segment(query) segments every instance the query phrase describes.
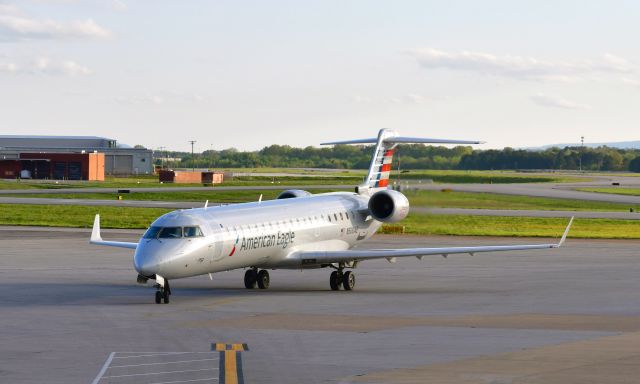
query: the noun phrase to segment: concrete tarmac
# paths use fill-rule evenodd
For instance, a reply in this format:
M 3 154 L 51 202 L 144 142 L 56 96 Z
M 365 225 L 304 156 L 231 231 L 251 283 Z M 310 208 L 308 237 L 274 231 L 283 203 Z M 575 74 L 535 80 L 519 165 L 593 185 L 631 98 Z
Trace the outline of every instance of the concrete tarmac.
M 247 344 L 248 351 L 240 352 L 244 383 L 603 383 L 633 383 L 640 377 L 640 284 L 639 241 L 568 240 L 563 249 L 440 257 L 399 259 L 395 264 L 379 261 L 362 262 L 357 269 L 357 290 L 333 292 L 328 288 L 329 270 L 271 271 L 270 290 L 244 290 L 242 270 L 214 274 L 213 281 L 204 276 L 172 281 L 171 304 L 153 304 L 154 288 L 135 284 L 131 250 L 89 246 L 87 230 L 0 227 L 0 381 L 8 383 L 215 383 L 228 362 L 211 350 L 211 343 Z M 367 242 L 367 247 L 386 248 L 428 246 L 549 242 L 545 239 L 392 236 L 380 235 Z M 103 238 L 135 241 L 141 231 L 104 230 Z

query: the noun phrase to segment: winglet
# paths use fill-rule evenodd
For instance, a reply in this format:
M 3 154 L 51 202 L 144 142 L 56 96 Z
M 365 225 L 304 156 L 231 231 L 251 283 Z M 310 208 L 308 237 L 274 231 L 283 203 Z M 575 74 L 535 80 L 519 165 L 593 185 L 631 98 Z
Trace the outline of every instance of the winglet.
M 91 237 L 90 241 L 93 242 L 98 241 L 102 241 L 102 239 L 100 233 L 100 215 L 96 214 L 93 225 Z
M 572 216 L 565 230 L 561 239 L 557 245 L 558 248 L 562 246 L 565 241 L 568 234 L 571 226 L 574 219 L 574 216 Z

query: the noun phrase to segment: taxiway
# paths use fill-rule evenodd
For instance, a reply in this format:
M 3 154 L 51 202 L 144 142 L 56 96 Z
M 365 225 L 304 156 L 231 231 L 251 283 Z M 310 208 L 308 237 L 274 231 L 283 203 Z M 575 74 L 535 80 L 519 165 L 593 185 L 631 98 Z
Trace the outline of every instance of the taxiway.
M 244 290 L 241 270 L 215 274 L 212 282 L 205 276 L 171 282 L 174 292 L 170 305 L 153 304 L 153 287 L 136 285 L 130 251 L 89 246 L 87 230 L 4 227 L 0 228 L 0 376 L 4 383 L 97 383 L 218 382 L 220 361 L 217 353 L 211 352 L 211 343 L 246 343 L 249 350 L 241 353 L 245 383 L 422 383 L 426 382 L 453 383 L 520 382 L 545 384 L 579 382 L 629 383 L 640 377 L 640 284 L 639 241 L 570 240 L 559 250 L 457 256 L 399 260 L 394 264 L 381 261 L 363 262 L 357 270 L 357 288 L 350 292 L 328 290 L 328 270 L 272 271 L 270 290 Z M 376 236 L 366 246 L 380 248 L 423 246 L 514 243 L 514 239 L 456 237 Z M 104 230 L 104 238 L 135 241 L 140 231 Z M 548 241 L 544 239 L 518 239 L 523 242 Z

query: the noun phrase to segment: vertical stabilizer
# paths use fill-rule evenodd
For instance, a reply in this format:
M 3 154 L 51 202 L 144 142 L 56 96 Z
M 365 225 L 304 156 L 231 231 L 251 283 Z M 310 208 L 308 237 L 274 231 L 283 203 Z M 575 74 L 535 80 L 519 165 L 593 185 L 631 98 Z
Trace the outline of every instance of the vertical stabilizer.
M 371 161 L 368 173 L 365 181 L 361 188 L 363 187 L 370 190 L 380 188 L 386 189 L 388 187 L 390 174 L 392 166 L 393 156 L 397 144 L 389 140 L 390 139 L 398 136 L 396 131 L 388 129 L 381 129 L 379 132 L 374 155 Z
M 399 136 L 397 132 L 393 130 L 384 128 L 380 130 L 377 138 L 371 138 L 321 143 L 321 145 L 352 144 L 376 144 L 375 151 L 372 159 L 370 165 L 366 179 L 357 189 L 358 193 L 363 194 L 372 194 L 379 190 L 388 188 L 393 156 L 397 145 L 403 143 L 445 144 L 481 144 L 482 142 L 476 141 L 440 139 L 422 138 L 407 137 Z

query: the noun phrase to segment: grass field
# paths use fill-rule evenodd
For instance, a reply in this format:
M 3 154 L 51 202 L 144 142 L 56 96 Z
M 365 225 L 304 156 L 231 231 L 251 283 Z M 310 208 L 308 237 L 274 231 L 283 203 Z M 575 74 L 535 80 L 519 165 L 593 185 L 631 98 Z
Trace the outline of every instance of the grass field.
M 493 183 L 497 184 L 512 183 L 530 183 L 553 182 L 561 183 L 564 182 L 571 182 L 588 181 L 588 178 L 582 178 L 553 173 L 543 174 L 531 174 L 512 171 L 469 171 L 447 170 L 407 170 L 400 173 L 400 180 L 411 180 L 430 179 L 437 183 L 475 183 L 486 184 Z M 392 180 L 397 180 L 397 172 L 393 171 L 391 177 Z
M 631 208 L 640 209 L 640 206 L 603 202 L 562 199 L 466 192 L 418 190 L 405 192 L 412 207 L 461 208 L 486 209 L 515 209 L 598 211 L 627 211 Z M 232 203 L 256 201 L 262 193 L 264 200 L 274 199 L 281 191 L 273 190 L 227 191 L 214 189 L 198 191 L 135 192 L 120 195 L 126 200 L 169 201 L 198 201 L 203 202 L 208 200 L 212 203 Z M 3 196 L 72 199 L 88 199 L 115 200 L 119 194 L 113 193 L 76 193 L 54 194 L 34 194 L 22 193 Z M 328 191 L 309 189 L 310 193 L 322 193 Z M 350 188 L 344 188 L 343 191 L 350 191 Z
M 625 195 L 640 196 L 640 189 L 636 188 L 619 188 L 608 187 L 604 188 L 578 188 L 577 190 L 581 191 L 590 192 L 602 193 L 613 194 Z
M 344 185 L 353 186 L 361 183 L 366 173 L 364 170 L 310 170 L 265 168 L 263 169 L 233 169 L 237 172 L 248 173 L 287 173 L 287 176 L 239 176 L 225 182 L 221 185 L 228 186 L 292 185 Z M 541 182 L 571 182 L 587 180 L 560 174 L 534 175 L 512 171 L 467 171 L 445 170 L 440 171 L 410 170 L 401 172 L 400 181 L 432 180 L 437 183 L 518 183 Z M 124 188 L 147 187 L 162 187 L 167 188 L 185 186 L 199 186 L 203 184 L 175 184 L 169 183 L 159 184 L 157 176 L 151 175 L 139 175 L 127 177 L 106 177 L 103 182 L 89 181 L 0 180 L 0 189 L 48 189 L 71 188 Z M 397 182 L 398 178 L 397 172 L 392 172 L 391 179 Z M 308 177 L 300 174 L 313 175 Z
M 565 210 L 586 211 L 627 211 L 631 208 L 637 209 L 638 207 L 633 205 L 592 201 L 549 198 L 526 196 L 506 195 L 486 193 L 476 193 L 466 192 L 417 190 L 419 191 L 407 191 L 406 195 L 409 199 L 411 206 L 447 208 L 499 209 Z
M 208 200 L 212 203 L 233 203 L 257 201 L 260 195 L 263 194 L 263 200 L 275 199 L 283 190 L 262 190 L 234 191 L 214 190 L 192 191 L 143 192 L 134 192 L 122 194 L 112 193 L 93 193 L 31 194 L 27 193 L 19 194 L 2 195 L 2 196 L 23 198 L 28 197 L 47 198 L 70 199 L 114 200 L 120 195 L 124 200 L 147 201 L 199 201 L 203 202 Z M 313 193 L 320 193 L 327 191 L 313 190 L 308 190 Z
M 161 215 L 170 211 L 166 209 L 152 208 L 108 207 L 76 206 L 60 206 L 16 205 L 0 204 L 0 225 L 18 225 L 41 226 L 72 227 L 91 228 L 95 214 L 101 213 L 101 226 L 105 228 L 147 228 L 151 222 Z
M 73 188 L 114 188 L 159 187 L 163 188 L 182 187 L 202 187 L 202 183 L 187 184 L 159 183 L 157 177 L 153 178 L 142 178 L 138 177 L 122 178 L 116 178 L 110 177 L 101 182 L 95 181 L 61 181 L 57 182 L 53 181 L 9 180 L 0 180 L 0 189 L 8 190 L 9 189 L 50 189 Z M 284 177 L 254 176 L 241 176 L 224 182 L 221 186 L 257 186 L 280 185 L 344 185 L 353 186 L 362 182 L 362 178 L 358 176 L 314 177 L 288 176 Z
M 455 215 L 436 215 L 410 214 L 404 221 L 395 225 L 387 225 L 382 228 L 382 233 L 398 233 L 400 227 L 404 226 L 404 233 L 426 235 L 457 235 L 480 236 L 546 237 L 560 238 L 568 222 L 569 219 L 559 218 L 471 216 Z M 640 239 L 640 220 L 579 219 L 575 219 L 568 237 L 573 238 L 631 239 Z
M 560 218 L 500 217 L 478 216 L 410 214 L 402 223 L 383 226 L 382 233 L 399 233 L 404 226 L 404 233 L 427 235 L 462 235 L 485 236 L 542 237 L 560 237 L 569 220 Z M 171 210 L 152 208 L 64 206 L 10 205 L 0 204 L 0 225 L 22 225 L 90 228 L 95 214 L 100 212 L 102 228 L 147 228 L 154 219 Z M 640 220 L 576 219 L 569 236 L 575 238 L 592 238 L 615 239 L 623 238 L 640 239 Z

